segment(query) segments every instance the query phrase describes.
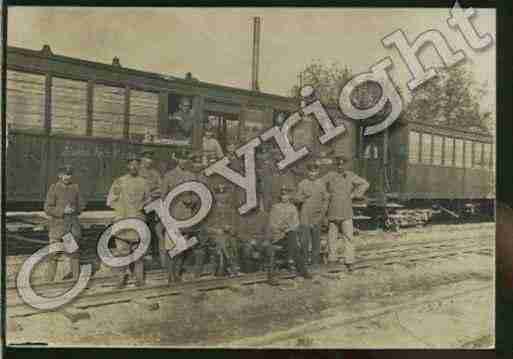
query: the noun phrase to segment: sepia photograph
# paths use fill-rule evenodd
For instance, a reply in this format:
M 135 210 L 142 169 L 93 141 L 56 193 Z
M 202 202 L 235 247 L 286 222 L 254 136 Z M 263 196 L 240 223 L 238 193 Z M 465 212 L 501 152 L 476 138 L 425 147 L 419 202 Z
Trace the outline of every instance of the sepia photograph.
M 7 346 L 98 347 L 349 349 L 489 349 L 495 347 L 496 9 L 466 7 L 457 3 L 448 8 L 164 7 L 7 7 L 4 70 L 5 111 L 4 184 L 5 337 Z

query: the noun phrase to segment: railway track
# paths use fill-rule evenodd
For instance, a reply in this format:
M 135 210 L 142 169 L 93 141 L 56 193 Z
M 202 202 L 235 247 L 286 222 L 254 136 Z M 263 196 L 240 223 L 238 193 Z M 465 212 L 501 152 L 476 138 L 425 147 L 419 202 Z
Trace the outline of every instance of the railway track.
M 251 291 L 251 285 L 265 285 L 267 281 L 265 273 L 253 273 L 231 278 L 207 278 L 175 284 L 171 286 L 167 286 L 167 275 L 161 269 L 147 272 L 146 287 L 131 287 L 131 281 L 125 289 L 115 289 L 115 278 L 111 276 L 91 279 L 87 288 L 73 303 L 66 306 L 63 310 L 71 310 L 85 313 L 89 308 L 133 302 L 141 304 L 145 308 L 158 308 L 158 301 L 172 296 L 183 295 L 190 295 L 195 298 L 200 298 L 210 291 L 221 290 L 229 290 L 234 292 L 243 293 Z M 465 237 L 453 242 L 440 241 L 429 243 L 396 245 L 386 249 L 363 250 L 357 253 L 357 260 L 354 266 L 354 271 L 361 271 L 366 269 L 394 265 L 409 265 L 434 260 L 441 260 L 456 256 L 477 255 L 493 255 L 492 235 L 480 237 Z M 23 303 L 19 296 L 15 287 L 12 283 L 6 290 L 7 315 L 12 318 L 36 315 L 42 312 Z M 35 290 L 43 296 L 48 297 L 58 295 L 72 286 L 72 281 L 64 281 L 55 283 L 36 285 Z M 314 280 L 322 278 L 329 280 L 338 280 L 346 270 L 344 265 L 336 264 L 323 266 Z M 280 271 L 279 279 L 282 284 L 286 285 L 288 280 L 295 278 L 295 274 Z
M 417 336 L 400 321 L 401 313 L 414 310 L 418 313 L 424 311 L 428 308 L 449 307 L 456 302 L 461 302 L 467 299 L 489 293 L 493 290 L 493 284 L 472 280 L 462 282 L 452 283 L 436 290 L 431 294 L 401 303 L 390 304 L 365 310 L 349 311 L 345 307 L 331 310 L 335 315 L 277 332 L 272 332 L 259 337 L 250 337 L 226 342 L 220 345 L 213 346 L 236 348 L 254 347 L 265 348 L 316 348 L 326 348 L 313 338 L 319 338 L 324 339 L 328 336 L 343 338 L 346 333 L 368 327 L 368 323 L 382 321 L 388 323 L 396 321 L 396 335 L 408 336 L 421 347 L 441 349 L 440 347 Z M 463 321 L 461 329 L 462 334 L 460 341 L 468 344 L 470 339 L 464 335 L 470 332 Z M 454 323 L 455 319 L 448 314 L 444 317 L 439 316 L 439 320 L 448 324 Z M 482 334 L 491 334 L 484 326 Z M 191 346 L 201 347 L 202 343 L 197 343 Z M 457 317 L 456 322 L 461 323 L 461 317 Z M 461 348 L 461 345 L 451 344 L 456 348 Z M 366 346 L 359 343 L 356 348 Z M 354 347 L 356 343 L 349 340 Z M 337 344 L 338 347 L 345 344 Z

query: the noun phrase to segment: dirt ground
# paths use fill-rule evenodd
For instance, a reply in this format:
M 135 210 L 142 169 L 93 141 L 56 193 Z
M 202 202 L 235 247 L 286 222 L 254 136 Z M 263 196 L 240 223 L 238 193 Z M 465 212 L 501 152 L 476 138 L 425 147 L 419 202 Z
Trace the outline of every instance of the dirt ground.
M 87 309 L 91 318 L 73 323 L 59 311 L 8 320 L 7 343 L 38 342 L 53 345 L 179 346 L 282 347 L 314 347 L 359 348 L 369 347 L 422 348 L 489 347 L 493 345 L 494 309 L 494 257 L 469 253 L 447 258 L 437 258 L 413 263 L 364 269 L 349 274 L 343 273 L 337 278 L 328 278 L 318 275 L 312 280 L 293 279 L 284 281 L 280 287 L 257 284 L 248 286 L 242 291 L 224 289 L 212 291 L 202 295 L 195 294 L 165 297 L 159 300 L 159 310 L 149 311 L 134 303 L 124 303 Z M 494 233 L 494 225 L 485 225 L 455 229 L 455 227 L 404 231 L 401 235 L 368 234 L 357 237 L 357 249 L 380 249 L 392 245 L 416 241 L 450 240 L 471 235 L 494 247 L 489 235 Z

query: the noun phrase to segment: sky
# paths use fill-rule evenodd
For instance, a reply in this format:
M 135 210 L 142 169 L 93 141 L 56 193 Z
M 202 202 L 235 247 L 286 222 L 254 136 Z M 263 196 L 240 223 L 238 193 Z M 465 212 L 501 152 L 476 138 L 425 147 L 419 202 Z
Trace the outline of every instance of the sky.
M 251 77 L 252 16 L 262 16 L 259 84 L 262 92 L 287 96 L 292 86 L 298 84 L 298 73 L 314 59 L 328 64 L 337 62 L 352 69 L 353 73 L 365 72 L 384 57 L 389 56 L 394 65 L 389 75 L 408 97 L 407 82 L 411 76 L 395 48 L 384 48 L 380 39 L 400 28 L 411 41 L 421 33 L 433 29 L 441 30 L 454 50 L 461 49 L 466 53 L 466 65 L 473 71 L 478 82 L 488 84 L 489 94 L 481 100 L 484 109 L 495 111 L 495 44 L 481 52 L 474 51 L 466 43 L 461 34 L 448 26 L 449 9 L 336 8 L 94 8 L 9 7 L 8 15 L 8 45 L 38 50 L 47 43 L 56 54 L 110 64 L 115 56 L 119 57 L 122 66 L 137 69 L 182 77 L 189 71 L 201 81 L 248 89 Z M 476 9 L 476 15 L 471 19 L 480 34 L 489 33 L 495 41 L 495 9 Z M 426 65 L 442 65 L 435 51 L 427 46 L 419 55 Z

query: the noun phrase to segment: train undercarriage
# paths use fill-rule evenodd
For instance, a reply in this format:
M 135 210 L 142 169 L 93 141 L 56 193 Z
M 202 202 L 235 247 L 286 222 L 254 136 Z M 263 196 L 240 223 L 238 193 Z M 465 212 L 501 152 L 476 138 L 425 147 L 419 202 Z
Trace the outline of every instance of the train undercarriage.
M 396 231 L 404 227 L 423 226 L 429 224 L 460 224 L 465 223 L 488 222 L 494 221 L 495 205 L 495 200 L 486 198 L 474 199 L 426 199 L 402 200 L 395 198 L 389 198 L 385 201 L 374 198 L 370 198 L 366 204 L 355 206 L 355 218 L 360 229 L 380 229 Z

